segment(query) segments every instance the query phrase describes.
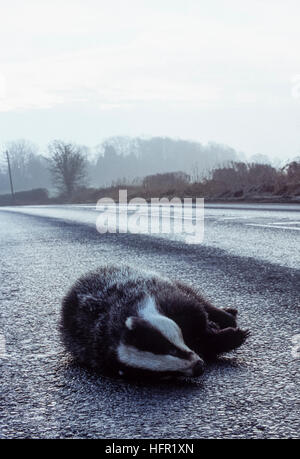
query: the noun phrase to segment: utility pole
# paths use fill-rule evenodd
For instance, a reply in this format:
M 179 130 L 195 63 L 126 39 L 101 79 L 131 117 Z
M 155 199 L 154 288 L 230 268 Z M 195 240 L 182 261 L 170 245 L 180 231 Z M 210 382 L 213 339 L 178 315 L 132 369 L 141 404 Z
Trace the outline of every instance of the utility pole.
M 9 156 L 8 151 L 6 151 L 7 162 L 8 164 L 8 168 L 10 183 L 12 199 L 12 203 L 15 204 L 15 198 L 13 186 L 12 176 L 11 172 L 11 168 Z

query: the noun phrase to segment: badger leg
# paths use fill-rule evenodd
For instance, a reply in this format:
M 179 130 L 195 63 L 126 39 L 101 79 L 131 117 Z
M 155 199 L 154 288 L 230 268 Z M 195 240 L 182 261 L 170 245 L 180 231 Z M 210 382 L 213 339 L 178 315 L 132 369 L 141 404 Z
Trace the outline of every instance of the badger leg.
M 235 328 L 237 325 L 236 319 L 237 311 L 232 309 L 221 309 L 214 306 L 207 302 L 205 302 L 204 306 L 205 310 L 208 315 L 209 321 L 214 322 L 222 329 L 227 329 L 225 328 L 231 327 Z
M 208 320 L 216 324 L 218 326 L 215 328 L 219 328 L 223 329 L 229 327 L 237 327 L 236 318 L 237 314 L 237 310 L 230 308 L 221 309 L 214 306 L 199 293 L 197 292 L 191 287 L 177 280 L 176 284 L 178 288 L 190 297 L 194 298 L 197 303 L 199 302 L 206 312 L 208 316 Z
M 216 330 L 211 330 L 208 334 L 205 340 L 202 353 L 204 357 L 210 358 L 222 353 L 230 351 L 237 348 L 242 345 L 250 334 L 249 330 L 241 330 L 243 329 L 229 327 L 218 331 Z

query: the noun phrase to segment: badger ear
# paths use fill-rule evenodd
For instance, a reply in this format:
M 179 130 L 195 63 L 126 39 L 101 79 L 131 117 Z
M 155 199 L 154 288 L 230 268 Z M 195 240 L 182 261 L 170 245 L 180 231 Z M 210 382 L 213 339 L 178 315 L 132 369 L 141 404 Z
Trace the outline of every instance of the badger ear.
M 130 317 L 128 317 L 125 322 L 125 326 L 130 330 L 132 330 L 134 327 L 134 319 L 136 319 L 132 316 Z

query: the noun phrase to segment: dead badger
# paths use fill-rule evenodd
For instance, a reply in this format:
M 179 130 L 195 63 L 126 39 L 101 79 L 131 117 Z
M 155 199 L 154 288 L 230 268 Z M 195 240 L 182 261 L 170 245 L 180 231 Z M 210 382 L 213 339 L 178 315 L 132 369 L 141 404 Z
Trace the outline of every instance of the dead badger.
M 127 266 L 106 266 L 89 273 L 78 280 L 65 297 L 62 304 L 61 332 L 66 349 L 81 363 L 97 369 L 109 369 L 118 374 L 131 376 L 146 375 L 164 376 L 175 375 L 198 376 L 203 372 L 205 360 L 238 347 L 244 342 L 249 332 L 236 327 L 236 309 L 219 309 L 213 306 L 192 288 L 180 282 L 160 277 L 153 273 L 140 271 Z

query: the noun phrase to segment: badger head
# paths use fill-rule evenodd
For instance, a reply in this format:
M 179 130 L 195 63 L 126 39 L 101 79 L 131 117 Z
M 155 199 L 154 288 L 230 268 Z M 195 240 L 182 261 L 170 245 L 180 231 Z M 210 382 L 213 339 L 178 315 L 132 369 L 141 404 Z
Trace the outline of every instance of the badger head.
M 204 363 L 202 359 L 185 344 L 183 338 L 181 330 L 177 324 L 172 320 L 160 314 L 147 315 L 147 318 L 135 316 L 126 319 L 124 333 L 120 344 L 117 350 L 117 354 L 121 367 L 120 374 L 124 373 L 146 373 L 161 377 L 182 375 L 187 376 L 198 376 L 203 373 Z

